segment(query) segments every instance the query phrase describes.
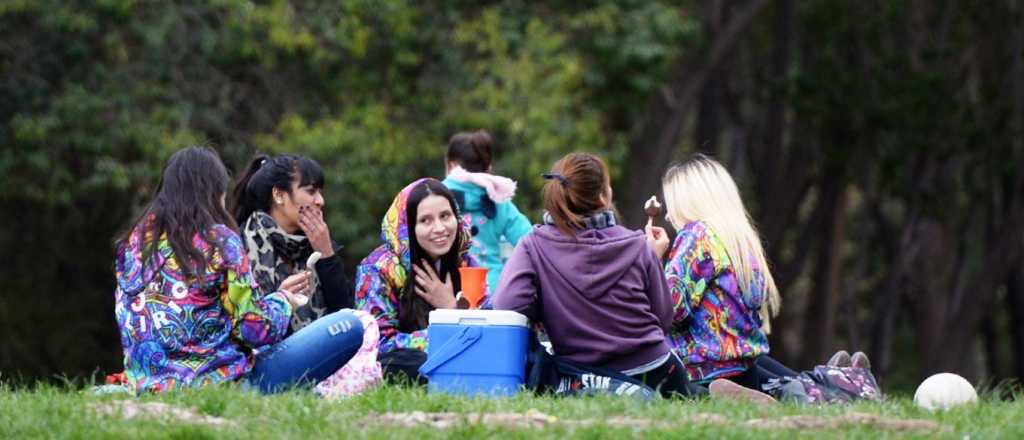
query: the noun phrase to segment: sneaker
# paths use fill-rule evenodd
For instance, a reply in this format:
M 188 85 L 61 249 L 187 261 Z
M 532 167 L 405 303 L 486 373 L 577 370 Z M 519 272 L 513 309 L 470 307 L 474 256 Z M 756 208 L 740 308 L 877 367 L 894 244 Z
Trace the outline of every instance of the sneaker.
M 848 367 L 852 365 L 851 355 L 846 350 L 840 350 L 831 357 L 827 363 L 827 366 L 834 367 Z
M 747 401 L 758 404 L 764 405 L 777 403 L 776 399 L 765 393 L 744 387 L 727 379 L 715 379 L 709 386 L 709 395 L 713 398 L 718 399 Z
M 859 368 L 868 369 L 872 368 L 870 362 L 866 354 L 862 352 L 858 351 L 853 354 L 851 361 L 852 367 Z

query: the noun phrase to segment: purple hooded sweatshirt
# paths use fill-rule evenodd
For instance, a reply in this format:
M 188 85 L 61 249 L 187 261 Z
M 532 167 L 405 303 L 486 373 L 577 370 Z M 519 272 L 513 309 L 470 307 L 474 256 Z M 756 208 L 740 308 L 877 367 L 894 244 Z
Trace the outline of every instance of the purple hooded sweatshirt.
M 624 371 L 654 362 L 669 352 L 665 336 L 671 324 L 673 310 L 665 278 L 659 261 L 647 244 L 643 233 L 616 226 L 578 231 L 575 239 L 564 234 L 551 224 L 537 227 L 518 244 L 506 264 L 493 300 L 495 309 L 513 310 L 522 313 L 535 322 L 542 322 L 550 338 L 556 355 L 584 364 Z

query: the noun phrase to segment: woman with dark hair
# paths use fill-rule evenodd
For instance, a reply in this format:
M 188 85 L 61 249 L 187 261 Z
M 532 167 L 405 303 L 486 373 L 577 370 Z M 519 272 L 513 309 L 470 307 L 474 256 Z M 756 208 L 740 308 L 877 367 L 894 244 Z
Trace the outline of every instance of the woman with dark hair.
M 671 325 L 672 307 L 660 263 L 641 231 L 633 231 L 617 225 L 607 165 L 597 157 L 586 153 L 572 153 L 556 162 L 543 189 L 544 223 L 522 239 L 506 264 L 493 302 L 495 308 L 519 312 L 544 325 L 556 355 L 581 365 L 615 371 L 660 391 L 663 396 L 688 395 L 695 391 L 690 388 L 685 369 L 666 341 L 665 335 Z
M 508 255 L 502 255 L 502 240 L 513 247 L 533 228 L 530 221 L 521 213 L 512 201 L 516 188 L 516 182 L 508 178 L 491 174 L 493 162 L 492 139 L 487 131 L 479 130 L 474 132 L 463 132 L 455 134 L 450 140 L 445 158 L 447 175 L 443 182 L 451 190 L 457 201 L 465 223 L 469 225 L 472 238 L 470 252 L 487 270 L 487 291 L 493 293 Z
M 192 147 L 175 152 L 168 160 L 151 202 L 123 236 L 117 240 L 115 310 L 123 344 L 126 385 L 135 392 L 164 391 L 246 379 L 246 383 L 268 393 L 306 381 L 322 380 L 345 364 L 361 346 L 363 325 L 350 313 L 335 313 L 295 334 L 282 343 L 292 310 L 287 289 L 262 294 L 256 287 L 234 220 L 223 205 L 230 178 L 216 153 L 208 148 Z
M 398 193 L 383 219 L 381 237 L 383 244 L 362 260 L 356 272 L 355 300 L 357 308 L 373 315 L 377 320 L 381 336 L 381 360 L 386 374 L 402 373 L 416 378 L 416 369 L 425 359 L 427 318 L 430 310 L 465 306 L 465 301 L 456 300 L 456 292 L 461 291 L 461 281 L 458 269 L 461 265 L 476 266 L 476 261 L 468 254 L 469 240 L 468 233 L 459 218 L 457 206 L 452 194 L 442 183 L 434 179 L 424 178 L 411 183 Z
M 233 203 L 233 213 L 241 228 L 254 276 L 262 292 L 267 293 L 282 288 L 308 297 L 307 303 L 297 307 L 291 319 L 290 332 L 294 332 L 327 314 L 353 306 L 352 287 L 345 273 L 339 245 L 331 240 L 330 232 L 323 218 L 324 199 L 321 193 L 324 183 L 324 177 L 320 166 L 312 159 L 294 155 L 281 155 L 275 156 L 257 155 L 250 163 L 236 185 Z M 307 260 L 313 252 L 319 252 L 322 256 L 313 268 L 306 267 Z

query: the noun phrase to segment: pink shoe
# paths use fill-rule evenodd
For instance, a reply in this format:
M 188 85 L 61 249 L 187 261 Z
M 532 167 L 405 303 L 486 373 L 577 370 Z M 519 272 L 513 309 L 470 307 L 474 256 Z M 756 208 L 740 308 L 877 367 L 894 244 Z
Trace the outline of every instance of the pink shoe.
M 840 350 L 833 355 L 829 360 L 826 365 L 833 367 L 850 367 L 852 364 L 851 356 L 848 352 L 844 350 Z
M 337 371 L 329 377 L 316 385 L 315 390 L 320 396 L 330 399 L 334 399 L 356 395 L 373 388 L 382 382 L 382 369 L 377 359 L 379 344 L 379 331 L 376 320 L 367 312 L 360 310 L 356 310 L 352 313 L 359 318 L 364 327 L 363 343 L 356 355 Z
M 856 368 L 869 369 L 871 368 L 870 360 L 865 353 L 859 351 L 854 353 L 851 359 L 851 366 Z
M 769 395 L 765 393 L 744 387 L 727 379 L 715 379 L 709 386 L 709 393 L 711 397 L 716 399 L 748 401 L 753 403 L 765 405 L 778 403 L 775 399 Z

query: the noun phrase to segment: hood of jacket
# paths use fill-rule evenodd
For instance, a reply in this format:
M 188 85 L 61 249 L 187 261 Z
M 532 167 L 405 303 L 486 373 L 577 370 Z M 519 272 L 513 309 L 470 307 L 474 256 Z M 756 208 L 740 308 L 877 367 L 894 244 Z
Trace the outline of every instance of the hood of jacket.
M 562 278 L 565 286 L 569 286 L 584 298 L 593 299 L 606 294 L 633 267 L 644 252 L 648 251 L 646 240 L 642 232 L 629 230 L 619 226 L 576 231 L 576 237 L 568 237 L 553 225 L 544 225 L 536 228 L 532 233 L 533 241 L 530 254 L 537 266 L 550 268 L 547 272 L 553 277 Z
M 448 174 L 443 183 L 450 188 L 464 192 L 468 198 L 472 198 L 474 203 L 478 201 L 485 195 L 491 203 L 498 204 L 511 200 L 514 196 L 517 188 L 517 183 L 509 178 L 488 173 L 478 172 L 469 172 L 460 167 L 454 167 Z M 480 210 L 479 205 L 469 205 L 469 200 L 467 200 L 466 210 Z
M 406 275 L 412 270 L 409 222 L 407 216 L 407 208 L 409 196 L 415 187 L 432 178 L 421 178 L 408 185 L 397 194 L 384 217 L 381 226 L 381 238 L 387 259 L 391 261 L 389 273 L 392 286 L 404 286 Z M 456 216 L 460 222 L 458 233 L 461 237 L 460 259 L 468 252 L 471 242 L 467 225 L 462 223 L 461 216 L 457 211 Z
M 122 292 L 127 295 L 133 296 L 143 291 L 154 278 L 169 257 L 171 250 L 165 238 L 162 236 L 154 253 L 150 258 L 150 264 L 145 264 L 143 260 L 143 245 L 152 241 L 152 233 L 150 228 L 137 226 L 126 240 L 122 240 L 116 247 L 115 267 L 117 283 Z

